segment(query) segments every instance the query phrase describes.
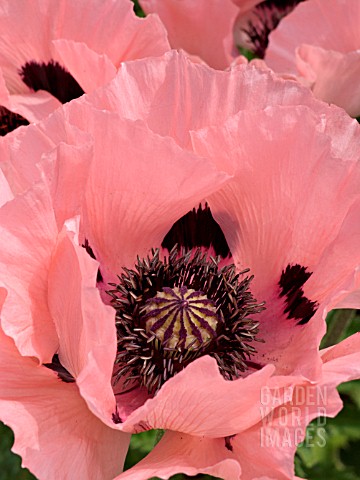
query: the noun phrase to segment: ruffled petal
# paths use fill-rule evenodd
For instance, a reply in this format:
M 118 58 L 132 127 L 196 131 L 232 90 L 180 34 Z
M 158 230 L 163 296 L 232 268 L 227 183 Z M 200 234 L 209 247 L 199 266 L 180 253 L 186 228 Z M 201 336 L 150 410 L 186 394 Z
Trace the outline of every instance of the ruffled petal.
M 360 6 L 358 0 L 313 0 L 300 3 L 293 12 L 281 21 L 279 26 L 271 33 L 265 59 L 269 66 L 277 72 L 296 74 L 300 73 L 299 80 L 312 87 L 315 95 L 328 102 L 334 103 L 344 108 L 351 115 L 360 115 L 360 94 L 357 79 L 359 75 L 360 61 L 359 62 L 360 35 L 358 26 L 360 19 Z
M 59 339 L 59 358 L 61 363 L 76 380 L 81 394 L 92 411 L 99 416 L 111 420 L 112 415 L 115 411 L 115 399 L 111 386 L 111 381 L 116 352 L 115 312 L 113 308 L 104 305 L 96 288 L 96 278 L 99 264 L 87 254 L 86 250 L 75 243 L 77 236 L 77 225 L 68 221 L 59 237 L 53 254 L 49 272 L 49 291 L 48 302 L 50 311 L 55 324 Z
M 117 69 L 106 54 L 99 54 L 89 48 L 85 43 L 62 39 L 61 40 L 52 41 L 57 54 L 60 58 L 62 63 L 77 81 L 86 93 L 92 92 L 96 88 L 106 84 L 115 77 Z
M 160 55 L 169 49 L 165 28 L 155 15 L 142 20 L 134 15 L 132 2 L 128 0 L 117 1 L 111 0 L 105 0 L 99 3 L 98 0 L 79 0 L 74 3 L 70 0 L 65 0 L 61 2 L 50 2 L 42 0 L 35 0 L 30 4 L 19 1 L 4 0 L 0 9 L 0 29 L 2 33 L 0 41 L 0 61 L 10 93 L 25 93 L 30 90 L 21 79 L 19 72 L 26 62 L 46 63 L 53 59 L 55 52 L 52 46 L 52 40 L 62 39 L 83 42 L 92 50 L 100 55 L 106 54 L 117 67 L 121 61 L 131 58 L 154 55 Z
M 329 382 L 333 382 L 336 386 L 343 382 L 344 382 L 360 378 L 360 333 L 356 333 L 339 343 L 322 351 L 322 359 L 324 363 L 324 372 L 326 377 Z
M 312 276 L 304 287 L 305 294 L 311 297 L 317 298 L 321 301 L 327 304 L 327 310 L 334 308 L 360 308 L 360 302 L 359 294 L 360 290 L 360 281 L 359 268 L 356 261 L 358 254 L 358 247 L 360 240 L 360 202 L 358 201 L 353 204 L 345 218 L 337 236 L 323 252 L 319 257 L 317 265 Z
M 60 109 L 41 123 L 30 125 L 26 128 L 21 128 L 4 137 L 0 142 L 0 165 L 14 194 L 22 193 L 40 180 L 44 181 L 44 175 L 54 198 L 63 196 L 60 201 L 56 202 L 60 212 L 64 213 L 74 201 L 76 193 L 81 197 L 81 185 L 85 178 L 85 170 L 90 162 L 90 158 L 92 142 L 91 136 L 68 122 L 64 116 L 64 110 Z M 72 194 L 68 185 L 72 185 Z M 72 216 L 79 212 L 75 212 L 68 215 Z M 70 169 L 72 174 L 66 175 Z M 55 161 L 58 156 L 60 161 Z
M 76 385 L 61 382 L 50 370 L 37 364 L 33 359 L 20 356 L 11 339 L 0 332 L 0 395 L 1 419 L 14 430 L 15 440 L 13 451 L 22 456 L 22 465 L 29 468 L 39 478 L 59 480 L 73 480 L 81 478 L 100 478 L 110 480 L 121 472 L 129 442 L 130 436 L 107 427 L 92 414 L 79 394 Z
M 121 119 L 116 115 L 73 102 L 69 108 L 70 122 L 93 134 L 95 141 L 94 158 L 87 186 L 82 234 L 88 241 L 101 265 L 101 273 L 106 275 L 106 280 L 116 281 L 116 277 L 124 266 L 133 267 L 137 256 L 144 257 L 152 247 L 159 247 L 165 235 L 175 221 L 200 202 L 204 196 L 213 191 L 227 180 L 228 176 L 214 169 L 209 162 L 183 150 L 170 138 L 162 138 L 150 131 L 145 125 Z
M 65 21 L 59 18 L 55 19 L 59 27 L 55 39 L 67 39 L 86 43 L 90 49 L 100 54 L 106 54 L 116 67 L 124 60 L 164 54 L 169 48 L 165 28 L 155 15 L 145 19 L 138 18 L 133 12 L 133 3 L 129 0 L 116 1 L 112 0 L 107 0 L 100 3 L 96 0 L 81 0 L 74 3 L 67 0 L 63 4 Z
M 268 105 L 293 105 L 302 104 L 323 109 L 321 102 L 317 102 L 308 90 L 293 82 L 287 82 L 278 78 L 263 64 L 240 65 L 226 72 L 212 70 L 206 66 L 192 63 L 184 53 L 172 51 L 159 58 L 150 58 L 122 64 L 117 76 L 106 88 L 100 89 L 86 99 L 99 109 L 109 109 L 134 120 L 143 119 L 153 131 L 163 136 L 170 136 L 183 147 L 191 148 L 189 132 L 210 125 L 220 125 L 230 116 L 241 110 L 265 109 Z
M 241 469 L 231 452 L 226 449 L 224 439 L 214 439 L 203 437 L 196 437 L 186 434 L 168 431 L 164 435 L 160 442 L 156 446 L 144 459 L 129 470 L 118 476 L 115 480 L 147 480 L 155 476 L 165 480 L 177 473 L 181 473 L 192 476 L 196 475 L 200 473 L 222 478 L 235 480 L 240 478 Z
M 26 193 L 5 204 L 0 210 L 0 223 L 2 246 L 0 253 L 0 275 L 2 284 L 8 291 L 8 296 L 2 311 L 2 326 L 7 335 L 13 338 L 22 355 L 38 357 L 41 362 L 51 362 L 52 356 L 57 351 L 58 339 L 48 308 L 47 297 L 47 274 L 57 234 L 56 224 L 52 208 L 50 195 L 42 185 L 35 185 L 33 190 Z
M 342 407 L 342 403 L 335 388 L 320 384 L 314 385 L 304 383 L 303 385 L 294 386 L 288 393 L 292 393 L 290 401 L 271 411 L 269 415 L 263 417 L 261 422 L 250 429 L 235 436 L 231 443 L 234 455 L 238 460 L 242 469 L 242 480 L 264 479 L 269 480 L 286 480 L 294 478 L 294 457 L 298 445 L 305 439 L 310 447 L 313 446 L 311 435 L 315 432 L 308 430 L 309 438 L 306 440 L 306 427 L 313 419 L 322 416 L 335 416 Z M 254 461 L 254 452 L 256 452 L 256 461 Z M 322 422 L 317 433 L 321 430 Z
M 61 229 L 66 219 L 70 218 L 80 213 L 83 201 L 85 188 L 88 176 L 93 154 L 92 144 L 88 143 L 89 138 L 85 138 L 85 143 L 76 146 L 67 144 L 63 141 L 52 151 L 48 154 L 44 154 L 38 167 L 43 176 L 42 178 L 48 182 L 52 199 L 53 207 L 59 231 Z
M 124 431 L 138 432 L 152 428 L 178 431 L 198 436 L 217 437 L 223 437 L 237 433 L 248 428 L 259 421 L 261 417 L 260 406 L 260 393 L 262 386 L 271 384 L 270 378 L 274 370 L 271 365 L 249 376 L 232 381 L 226 381 L 220 374 L 216 361 L 206 355 L 193 362 L 177 375 L 166 382 L 154 398 L 149 400 L 129 416 L 123 424 Z
M 227 121 L 223 128 L 212 127 L 193 134 L 195 152 L 212 159 L 221 168 L 235 175 L 234 179 L 207 200 L 215 217 L 224 232 L 236 264 L 242 269 L 248 267 L 255 276 L 251 289 L 259 301 L 266 301 L 268 308 L 257 317 L 261 323 L 259 336 L 265 340 L 265 344 L 257 346 L 259 364 L 273 360 L 284 373 L 304 368 L 303 374 L 312 376 L 319 371 L 319 359 L 316 360 L 317 345 L 324 331 L 324 313 L 322 302 L 336 293 L 336 287 L 352 275 L 358 263 L 357 257 L 347 257 L 346 270 L 339 264 L 338 270 L 334 264 L 329 281 L 325 285 L 319 261 L 331 244 L 333 249 L 345 218 L 353 202 L 358 199 L 359 169 L 358 130 L 350 119 L 337 108 L 327 116 L 328 128 L 324 119 L 305 107 L 274 107 L 262 112 L 242 112 Z M 297 296 L 293 300 L 287 297 L 282 289 L 286 271 L 304 273 Z M 291 310 L 298 304 L 288 302 L 296 300 L 306 306 L 304 311 L 311 316 L 317 308 L 305 301 L 321 304 L 318 313 L 309 321 Z M 312 351 L 312 355 L 304 355 L 304 351 L 294 348 L 296 344 Z M 356 250 L 357 236 L 351 238 L 352 252 Z M 306 272 L 312 273 L 308 288 Z M 306 336 L 313 340 L 306 341 Z
M 3 173 L 1 169 L 0 172 L 0 207 L 6 203 L 14 198 L 10 186 Z
M 311 86 L 315 96 L 326 102 L 335 104 L 345 109 L 351 116 L 355 117 L 360 115 L 360 88 L 358 80 L 360 75 L 360 50 L 355 51 L 345 54 L 309 45 L 301 45 L 296 52 L 297 67 L 300 74 Z
M 317 429 L 318 437 L 317 442 L 324 441 L 323 433 L 324 419 L 320 418 L 315 426 L 306 431 L 307 424 L 318 417 L 333 417 L 342 409 L 342 402 L 336 388 L 342 382 L 360 378 L 360 332 L 337 344 L 322 351 L 321 356 L 323 364 L 322 371 L 322 377 L 318 383 L 312 384 L 305 382 L 296 386 L 296 382 L 284 392 L 290 397 L 285 400 L 282 392 L 278 389 L 278 396 L 268 397 L 262 393 L 262 407 L 269 406 L 275 401 L 280 401 L 281 405 L 263 417 L 260 423 L 234 437 L 231 442 L 234 456 L 240 463 L 242 470 L 242 479 L 249 480 L 256 478 L 285 479 L 293 478 L 294 456 L 298 444 L 305 440 L 305 445 L 314 446 L 314 432 L 313 428 Z M 254 452 L 257 452 L 257 462 L 253 461 Z
M 141 0 L 141 5 L 147 13 L 157 13 L 167 29 L 171 46 L 176 49 L 180 48 L 203 59 L 212 67 L 218 69 L 224 69 L 229 65 L 233 57 L 233 48 L 232 29 L 239 9 L 229 0 L 217 0 L 210 2 L 203 0 L 199 0 L 195 3 L 191 0 Z
M 40 90 L 37 92 L 32 92 L 31 94 L 13 95 L 10 96 L 10 101 L 8 105 L 9 110 L 10 110 L 21 115 L 31 123 L 37 122 L 45 118 L 62 105 L 56 98 L 46 91 Z

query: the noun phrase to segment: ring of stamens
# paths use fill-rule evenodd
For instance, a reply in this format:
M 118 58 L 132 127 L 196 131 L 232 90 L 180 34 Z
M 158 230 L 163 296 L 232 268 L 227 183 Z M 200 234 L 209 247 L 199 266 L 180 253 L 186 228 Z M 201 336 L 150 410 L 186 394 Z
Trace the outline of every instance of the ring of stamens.
M 209 257 L 200 250 L 185 252 L 174 247 L 168 255 L 161 259 L 159 249 L 152 250 L 152 254 L 143 259 L 138 258 L 134 269 L 123 269 L 117 284 L 111 284 L 114 288 L 107 293 L 112 296 L 112 304 L 116 311 L 116 321 L 118 344 L 114 382 L 123 381 L 123 387 L 132 386 L 145 386 L 150 393 L 154 394 L 168 378 L 174 375 L 200 356 L 207 355 L 214 357 L 224 378 L 230 380 L 237 378 L 248 368 L 247 363 L 256 351 L 252 343 L 257 340 L 258 322 L 249 317 L 265 309 L 263 303 L 257 304 L 249 289 L 252 278 L 244 275 L 249 271 L 236 272 L 234 264 L 219 268 L 220 258 Z

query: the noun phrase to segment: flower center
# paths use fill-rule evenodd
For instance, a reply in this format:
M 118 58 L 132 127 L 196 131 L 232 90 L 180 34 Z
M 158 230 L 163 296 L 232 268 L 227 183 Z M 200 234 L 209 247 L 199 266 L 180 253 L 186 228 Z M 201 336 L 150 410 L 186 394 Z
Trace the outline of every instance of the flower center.
M 112 304 L 116 311 L 116 322 L 118 338 L 117 370 L 114 376 L 114 383 L 125 378 L 124 387 L 145 386 L 151 395 L 156 393 L 167 379 L 180 371 L 197 358 L 208 354 L 216 359 L 220 371 L 225 379 L 231 380 L 239 377 L 252 363 L 250 359 L 256 351 L 252 343 L 257 340 L 258 322 L 253 320 L 251 316 L 263 310 L 263 303 L 257 304 L 249 289 L 252 278 L 244 275 L 249 271 L 236 272 L 234 264 L 219 268 L 220 257 L 208 257 L 198 249 L 185 252 L 174 247 L 168 256 L 160 259 L 160 250 L 153 250 L 151 255 L 144 259 L 138 259 L 134 269 L 125 269 L 119 277 L 119 282 L 108 293 L 112 298 Z
M 218 321 L 218 316 L 215 303 L 207 298 L 202 292 L 189 289 L 184 285 L 180 288 L 176 288 L 163 287 L 163 292 L 158 292 L 156 296 L 148 300 L 144 310 L 145 314 L 142 319 L 146 322 L 146 331 L 154 333 L 164 346 L 196 350 L 216 336 L 216 328 Z

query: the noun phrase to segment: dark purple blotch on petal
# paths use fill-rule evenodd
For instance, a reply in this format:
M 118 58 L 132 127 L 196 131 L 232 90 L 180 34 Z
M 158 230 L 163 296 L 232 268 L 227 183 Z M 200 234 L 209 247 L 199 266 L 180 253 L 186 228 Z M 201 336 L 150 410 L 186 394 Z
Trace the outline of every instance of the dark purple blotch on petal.
M 82 245 L 83 249 L 84 247 L 87 253 L 88 253 L 90 257 L 96 260 L 96 257 L 87 239 L 86 238 L 84 242 Z M 97 282 L 103 282 L 103 277 L 99 267 L 97 274 Z
M 23 125 L 29 125 L 29 122 L 25 118 L 18 114 L 12 112 L 3 106 L 0 106 L 0 136 L 4 136 L 8 133 Z
M 164 238 L 161 246 L 170 251 L 177 245 L 188 250 L 203 247 L 209 248 L 211 246 L 214 248 L 216 255 L 220 255 L 223 259 L 231 255 L 230 250 L 224 235 L 218 223 L 215 221 L 207 204 L 203 207 L 200 205 L 198 209 L 194 209 L 179 219 L 171 228 Z
M 62 380 L 63 382 L 67 383 L 71 383 L 75 382 L 75 380 L 73 376 L 64 368 L 60 362 L 58 355 L 59 354 L 55 354 L 52 359 L 52 362 L 50 363 L 43 364 L 45 367 L 50 369 L 57 373 L 58 378 Z
M 68 71 L 57 62 L 53 60 L 47 63 L 39 63 L 35 61 L 26 62 L 19 71 L 22 81 L 31 89 L 35 91 L 44 90 L 50 93 L 62 103 L 68 102 L 83 95 L 84 91 Z
M 318 306 L 317 302 L 310 300 L 304 296 L 303 288 L 302 287 L 312 274 L 312 272 L 308 272 L 306 267 L 296 264 L 294 265 L 288 265 L 281 275 L 279 285 L 281 290 L 280 297 L 286 297 L 285 301 L 286 305 L 284 312 L 288 314 L 287 318 L 299 320 L 296 324 L 301 325 L 306 324 L 316 312 Z

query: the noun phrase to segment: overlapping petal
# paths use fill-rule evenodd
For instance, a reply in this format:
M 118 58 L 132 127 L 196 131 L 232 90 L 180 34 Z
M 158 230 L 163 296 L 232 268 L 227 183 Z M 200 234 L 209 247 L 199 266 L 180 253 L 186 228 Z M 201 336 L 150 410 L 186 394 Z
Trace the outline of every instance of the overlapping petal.
M 240 65 L 230 71 L 215 71 L 204 65 L 194 64 L 181 52 L 170 52 L 161 57 L 124 63 L 119 70 L 117 77 L 105 88 L 99 89 L 85 100 L 100 109 L 108 109 L 134 120 L 143 119 L 153 131 L 163 136 L 172 136 L 180 146 L 191 148 L 189 132 L 210 125 L 220 125 L 230 116 L 241 110 L 260 110 L 269 105 L 293 105 L 306 104 L 317 110 L 324 111 L 324 105 L 313 98 L 309 91 L 293 82 L 286 82 L 272 74 L 264 65 L 260 68 L 254 65 Z
M 251 453 L 260 443 L 264 417 L 260 395 L 265 386 L 271 393 L 266 415 L 272 429 L 283 434 L 280 408 L 285 405 L 285 415 L 293 424 L 295 412 L 285 394 L 286 388 L 311 390 L 319 386 L 330 389 L 326 414 L 333 415 L 342 407 L 335 389 L 339 382 L 359 376 L 358 366 L 349 367 L 350 362 L 358 362 L 358 336 L 320 355 L 318 345 L 324 331 L 326 310 L 346 300 L 355 284 L 358 266 L 359 212 L 359 127 L 345 113 L 314 100 L 308 90 L 292 82 L 281 81 L 264 68 L 242 65 L 228 72 L 215 72 L 206 66 L 192 64 L 183 53 L 171 52 L 161 58 L 123 64 L 116 79 L 107 87 L 62 108 L 45 121 L 10 134 L 0 145 L 4 154 L 0 217 L 2 236 L 0 271 L 3 298 L 1 345 L 4 364 L 13 363 L 0 379 L 0 401 L 4 406 L 4 418 L 14 428 L 17 439 L 15 447 L 29 467 L 41 477 L 68 478 L 90 477 L 111 478 L 121 471 L 129 434 L 157 427 L 169 431 L 145 460 L 117 478 L 147 478 L 155 474 L 165 479 L 175 473 L 209 473 L 227 478 L 293 478 L 292 462 L 296 444 L 295 431 L 291 448 L 263 449 L 255 466 Z M 172 224 L 203 200 L 208 202 L 228 241 L 237 270 L 249 267 L 255 276 L 250 288 L 260 302 L 266 300 L 266 310 L 258 314 L 261 342 L 243 379 L 225 381 L 213 357 L 200 357 L 160 387 L 156 395 L 138 387 L 134 392 L 123 391 L 123 379 L 113 387 L 112 380 L 116 349 L 115 310 L 109 306 L 108 280 L 116 281 L 124 267 L 134 268 L 137 256 L 144 259 L 152 247 L 159 247 Z M 285 293 L 283 273 L 295 266 L 310 274 L 299 286 L 296 278 Z M 52 452 L 49 436 L 64 438 L 64 434 L 70 438 L 69 452 Z M 320 406 L 316 403 L 310 411 L 300 410 L 300 437 Z M 73 382 L 65 385 L 54 361 L 55 354 Z M 293 311 L 304 299 L 308 302 L 305 316 Z M 71 42 L 60 41 L 63 52 L 71 50 Z M 92 49 L 76 40 L 80 52 Z M 283 392 L 282 400 L 276 404 L 275 391 Z
M 47 270 L 50 264 L 52 252 L 56 241 L 57 229 L 49 193 L 43 185 L 37 185 L 33 190 L 26 193 L 5 204 L 0 210 L 0 217 L 2 246 L 0 256 L 0 271 L 1 285 L 8 289 L 8 297 L 3 307 L 1 320 L 3 331 L 14 339 L 18 349 L 24 355 L 38 357 L 41 362 L 50 362 L 58 346 L 58 341 L 54 324 L 49 313 L 47 299 Z
M 211 2 L 204 0 L 199 0 L 195 3 L 191 0 L 141 0 L 141 5 L 146 13 L 157 13 L 167 29 L 170 43 L 172 48 L 185 50 L 189 53 L 199 57 L 212 67 L 218 69 L 224 69 L 230 64 L 234 54 L 234 49 L 232 32 L 233 26 L 238 10 L 231 0 L 215 0 Z
M 230 177 L 215 168 L 208 161 L 182 149 L 170 138 L 161 137 L 153 133 L 144 123 L 125 120 L 115 114 L 98 110 L 83 104 L 73 104 L 68 110 L 71 123 L 91 133 L 94 137 L 94 157 L 86 190 L 82 234 L 88 239 L 96 257 L 100 261 L 102 274 L 106 274 L 107 280 L 114 280 L 124 266 L 133 267 L 137 255 L 145 256 L 151 248 L 159 247 L 170 226 L 197 203 Z
M 0 27 L 2 34 L 0 41 L 0 65 L 5 82 L 4 94 L 6 99 L 3 105 L 12 111 L 21 115 L 30 122 L 44 118 L 62 103 L 80 95 L 85 91 L 90 91 L 113 78 L 121 62 L 126 60 L 162 54 L 170 48 L 165 28 L 156 14 L 143 19 L 134 16 L 132 1 L 128 0 L 98 2 L 97 0 L 72 2 L 67 0 L 59 2 L 46 0 L 36 0 L 30 4 L 21 0 L 11 1 L 4 0 L 0 7 Z M 39 90 L 46 90 L 50 93 L 40 92 L 33 96 Z
M 358 82 L 360 63 L 359 55 L 360 39 L 358 26 L 360 17 L 359 3 L 355 0 L 309 0 L 298 5 L 292 13 L 282 20 L 278 28 L 271 33 L 265 59 L 269 66 L 278 72 L 297 74 L 302 82 L 310 86 L 317 97 L 327 102 L 336 104 L 344 108 L 350 115 L 355 116 L 360 115 L 360 93 L 358 87 Z
M 0 392 L 1 419 L 15 431 L 14 451 L 22 456 L 23 466 L 27 467 L 40 478 L 49 478 L 49 471 L 53 479 L 102 478 L 110 480 L 121 471 L 129 441 L 129 436 L 107 427 L 89 411 L 76 386 L 62 382 L 49 370 L 39 365 L 34 359 L 20 355 L 11 339 L 0 330 L 1 345 L 0 349 L 1 369 Z M 1 289 L 2 294 L 6 295 L 5 290 Z
M 351 254 L 338 257 L 339 250 L 345 252 L 343 223 L 352 206 L 359 198 L 359 153 L 350 148 L 339 155 L 339 145 L 343 146 L 342 134 L 346 131 L 350 139 L 359 138 L 359 129 L 341 113 L 343 127 L 337 138 L 332 126 L 328 137 L 322 116 L 318 116 L 305 107 L 273 107 L 261 112 L 241 112 L 229 120 L 221 127 L 213 127 L 193 133 L 194 148 L 199 154 L 210 157 L 216 164 L 234 173 L 234 179 L 208 199 L 212 212 L 224 231 L 238 269 L 249 267 L 255 276 L 253 290 L 257 299 L 266 301 L 267 309 L 261 313 L 261 331 L 266 347 L 259 345 L 259 363 L 264 360 L 282 364 L 288 371 L 303 364 L 303 373 L 310 376 L 319 370 L 320 365 L 304 353 L 304 348 L 315 353 L 319 342 L 324 333 L 323 308 L 342 283 L 350 282 L 360 261 L 357 256 L 358 234 L 353 223 L 353 235 L 346 237 Z M 303 266 L 311 275 L 308 283 L 302 282 L 304 297 L 318 305 L 319 309 L 313 319 L 302 321 L 308 325 L 295 325 L 303 319 L 292 313 L 292 307 L 305 302 L 302 295 L 289 299 L 281 292 L 281 279 L 286 267 Z M 303 305 L 305 315 L 312 312 Z M 323 269 L 326 260 L 328 267 Z

